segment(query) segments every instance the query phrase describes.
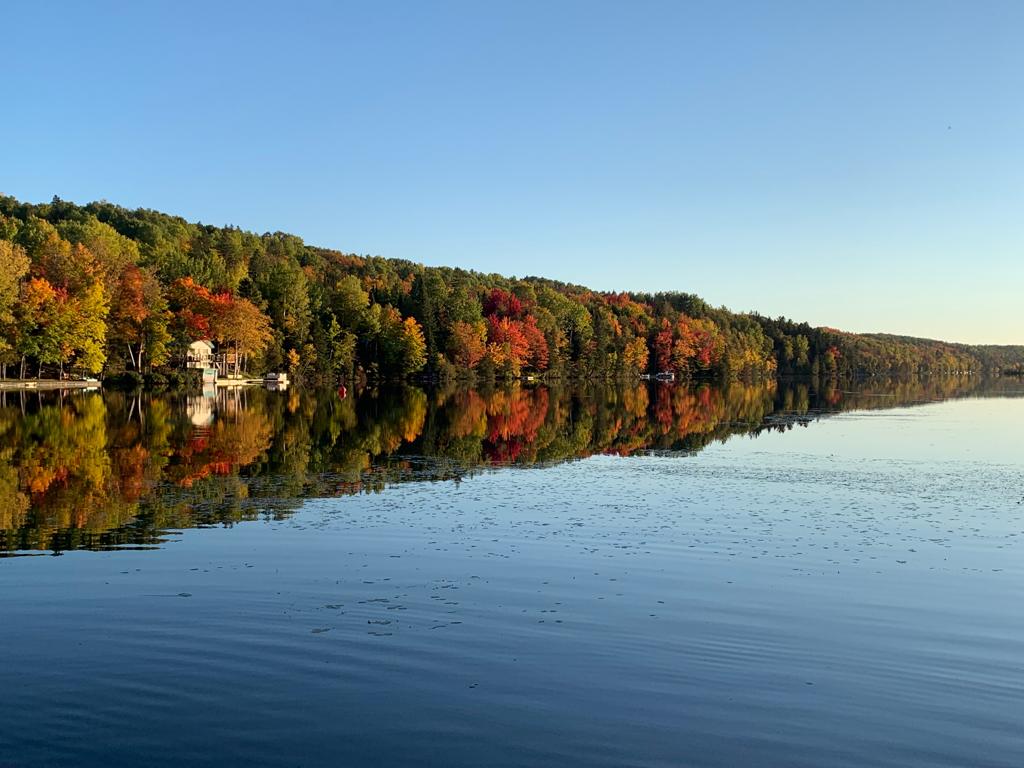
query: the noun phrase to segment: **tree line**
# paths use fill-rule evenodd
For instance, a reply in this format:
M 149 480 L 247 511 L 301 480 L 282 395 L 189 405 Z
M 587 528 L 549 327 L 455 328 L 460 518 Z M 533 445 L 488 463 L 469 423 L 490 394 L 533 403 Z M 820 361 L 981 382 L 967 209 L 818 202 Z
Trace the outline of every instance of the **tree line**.
M 190 342 L 209 339 L 229 354 L 234 370 L 286 370 L 301 377 L 354 379 L 566 377 L 607 378 L 671 372 L 679 377 L 767 378 L 779 374 L 943 373 L 1009 369 L 1024 362 L 1024 347 L 984 347 L 884 335 L 861 335 L 713 307 L 691 293 L 608 293 L 537 277 L 516 278 L 371 256 L 359 256 L 305 244 L 299 237 L 279 232 L 262 234 L 196 223 L 148 209 L 131 210 L 105 202 L 78 205 L 55 198 L 48 204 L 28 204 L 0 195 L 0 377 L 61 376 L 70 371 L 88 375 L 161 374 L 175 369 Z

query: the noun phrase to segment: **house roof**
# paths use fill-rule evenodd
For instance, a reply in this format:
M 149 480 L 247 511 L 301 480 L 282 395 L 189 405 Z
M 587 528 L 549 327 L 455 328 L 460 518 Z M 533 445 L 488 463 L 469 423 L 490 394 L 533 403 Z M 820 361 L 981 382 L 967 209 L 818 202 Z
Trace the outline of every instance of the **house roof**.
M 200 346 L 205 347 L 211 350 L 215 347 L 212 342 L 208 340 L 197 340 L 190 343 L 189 347 L 194 349 L 200 347 Z

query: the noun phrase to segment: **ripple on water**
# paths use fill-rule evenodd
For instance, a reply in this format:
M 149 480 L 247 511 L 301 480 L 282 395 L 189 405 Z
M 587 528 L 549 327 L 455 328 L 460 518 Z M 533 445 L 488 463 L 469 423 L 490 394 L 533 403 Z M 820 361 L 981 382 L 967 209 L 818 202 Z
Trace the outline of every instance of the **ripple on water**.
M 730 444 L 694 457 L 597 458 L 535 471 L 505 470 L 464 483 L 403 485 L 379 495 L 307 502 L 296 517 L 222 530 L 184 531 L 178 542 L 157 552 L 74 553 L 58 559 L 9 561 L 0 572 L 4 603 L 0 753 L 26 764 L 130 765 L 142 753 L 150 764 L 687 765 L 907 766 L 1024 765 L 1019 706 L 1024 690 L 1024 573 L 1021 566 L 1020 463 L 851 455 L 843 441 L 894 423 L 876 414 L 819 425 L 834 432 L 827 452 L 778 436 L 750 445 Z M 927 413 L 898 421 L 900 429 L 929 431 Z

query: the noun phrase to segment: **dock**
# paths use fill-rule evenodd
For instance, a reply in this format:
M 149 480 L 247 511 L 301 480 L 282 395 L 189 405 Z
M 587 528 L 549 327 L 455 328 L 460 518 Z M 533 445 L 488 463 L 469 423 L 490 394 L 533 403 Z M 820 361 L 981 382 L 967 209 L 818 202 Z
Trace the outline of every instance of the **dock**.
M 1 379 L 0 384 L 0 390 L 7 391 L 45 391 L 79 389 L 84 390 L 101 388 L 101 383 L 97 380 L 76 380 L 34 379 L 30 380 L 10 379 Z

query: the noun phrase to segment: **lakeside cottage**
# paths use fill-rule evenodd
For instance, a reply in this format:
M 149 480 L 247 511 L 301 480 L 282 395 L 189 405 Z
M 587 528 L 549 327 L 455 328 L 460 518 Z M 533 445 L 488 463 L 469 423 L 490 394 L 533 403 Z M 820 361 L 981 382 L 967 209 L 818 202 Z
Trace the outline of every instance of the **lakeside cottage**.
M 227 377 L 231 375 L 235 362 L 235 353 L 231 351 L 218 353 L 213 342 L 209 340 L 197 340 L 190 343 L 186 350 L 183 361 L 185 368 L 204 370 L 216 370 L 218 377 Z
M 214 344 L 208 340 L 198 340 L 190 343 L 187 349 L 185 359 L 185 368 L 205 369 L 215 367 Z

